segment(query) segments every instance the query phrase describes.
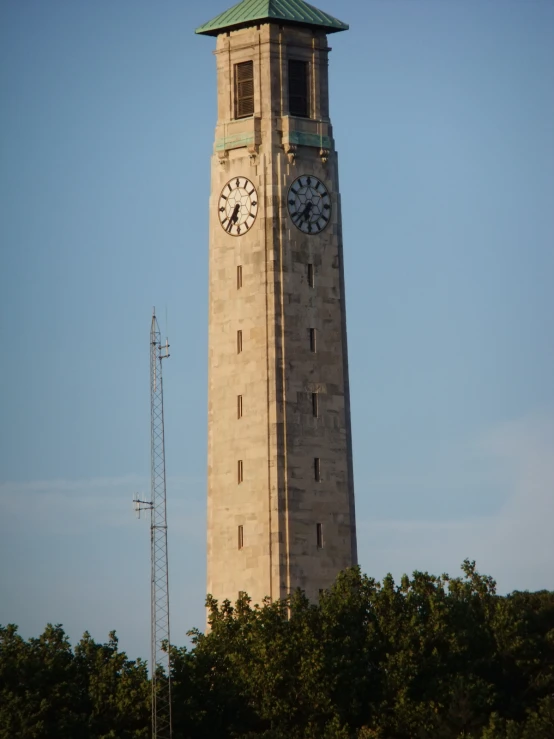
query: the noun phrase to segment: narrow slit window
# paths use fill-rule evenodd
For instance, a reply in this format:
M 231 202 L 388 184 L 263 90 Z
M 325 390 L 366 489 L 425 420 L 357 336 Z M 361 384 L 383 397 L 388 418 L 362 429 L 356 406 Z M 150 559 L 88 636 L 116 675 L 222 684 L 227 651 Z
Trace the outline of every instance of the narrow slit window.
M 316 353 L 316 330 L 315 328 L 311 328 L 310 327 L 309 332 L 310 350 L 312 353 Z
M 247 61 L 235 65 L 235 118 L 239 119 L 242 118 L 254 116 L 254 78 L 253 61 Z
M 309 87 L 308 62 L 299 60 L 289 60 L 288 72 L 289 82 L 289 112 L 291 116 L 309 117 Z
M 242 265 L 238 265 L 240 266 L 237 266 L 237 289 L 241 289 L 243 285 Z
M 244 533 L 243 526 L 239 524 L 238 529 L 238 549 L 241 550 L 244 546 Z
M 307 266 L 307 271 L 308 283 L 309 287 L 313 288 L 315 286 L 315 282 L 314 265 L 310 263 Z
M 313 416 L 317 418 L 319 415 L 319 400 L 318 393 L 312 393 L 312 408 Z
M 314 477 L 315 481 L 320 482 L 321 480 L 321 465 L 320 458 L 314 458 Z
M 316 527 L 316 536 L 317 548 L 322 550 L 323 546 L 323 531 L 322 524 L 317 522 Z M 320 593 L 321 595 L 321 590 Z
M 238 330 L 237 333 L 237 352 L 238 354 L 242 352 L 243 350 L 243 343 L 242 330 Z
M 238 394 L 237 399 L 237 419 L 241 419 L 243 415 L 243 396 Z
M 238 460 L 237 473 L 238 484 L 242 483 L 244 478 L 243 473 L 244 472 L 243 467 L 243 460 Z

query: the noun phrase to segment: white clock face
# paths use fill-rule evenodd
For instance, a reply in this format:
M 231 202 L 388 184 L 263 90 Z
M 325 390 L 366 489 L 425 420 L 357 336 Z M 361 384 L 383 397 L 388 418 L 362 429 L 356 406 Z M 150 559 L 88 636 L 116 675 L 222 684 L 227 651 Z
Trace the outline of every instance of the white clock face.
M 258 199 L 256 190 L 251 181 L 244 177 L 240 176 L 229 181 L 224 187 L 220 196 L 218 208 L 221 226 L 227 233 L 233 236 L 240 236 L 249 231 L 256 219 L 258 208 Z
M 288 208 L 290 216 L 295 226 L 305 234 L 318 234 L 327 226 L 331 217 L 331 200 L 326 186 L 316 177 L 309 175 L 302 175 L 293 182 L 288 192 Z

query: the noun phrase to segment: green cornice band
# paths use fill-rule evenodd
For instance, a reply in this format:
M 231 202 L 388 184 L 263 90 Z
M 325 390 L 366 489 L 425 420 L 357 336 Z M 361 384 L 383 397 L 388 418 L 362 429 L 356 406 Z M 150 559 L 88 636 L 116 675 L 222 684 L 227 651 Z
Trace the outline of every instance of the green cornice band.
M 216 151 L 221 151 L 244 147 L 255 143 L 255 137 L 253 133 L 242 133 L 231 135 L 221 138 L 216 141 Z
M 333 148 L 333 141 L 330 137 L 317 134 L 297 131 L 290 131 L 288 135 L 288 143 L 297 145 L 332 150 Z
M 333 150 L 333 139 L 327 136 L 321 136 L 317 134 L 294 131 L 290 131 L 288 135 L 286 143 L 301 146 L 312 147 L 322 149 Z M 255 143 L 255 137 L 253 133 L 239 133 L 217 139 L 215 147 L 216 151 L 222 151 L 245 147 Z

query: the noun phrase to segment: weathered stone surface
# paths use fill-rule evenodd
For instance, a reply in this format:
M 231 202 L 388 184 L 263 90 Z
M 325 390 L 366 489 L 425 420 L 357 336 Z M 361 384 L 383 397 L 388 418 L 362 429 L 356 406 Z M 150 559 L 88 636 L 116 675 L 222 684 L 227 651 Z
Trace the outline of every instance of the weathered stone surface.
M 208 591 L 219 599 L 236 599 L 240 590 L 248 592 L 256 602 L 282 597 L 299 585 L 315 600 L 320 590 L 329 586 L 340 570 L 357 562 L 351 446 L 340 204 L 337 165 L 328 110 L 327 41 L 323 33 L 272 24 L 264 24 L 217 37 L 218 115 L 212 169 L 210 215 L 208 503 Z M 320 235 L 304 235 L 293 225 L 286 209 L 289 184 L 302 174 L 316 175 L 327 185 L 332 201 L 332 221 Z M 257 219 L 248 233 L 236 238 L 225 233 L 219 222 L 219 197 L 226 182 L 238 176 L 248 178 L 256 187 L 259 205 Z M 312 119 L 301 119 L 288 116 L 287 73 L 289 57 L 310 61 Z M 254 60 L 255 116 L 234 121 L 233 86 L 234 64 Z M 294 158 L 287 150 L 292 142 L 324 140 L 330 151 L 323 156 L 318 146 L 297 144 Z M 317 329 L 317 353 L 310 352 L 309 331 Z M 308 285 L 307 264 L 314 264 L 315 286 Z M 316 526 L 323 526 L 323 548 L 317 548 Z M 320 458 L 321 481 L 315 481 L 314 458 Z M 238 526 L 244 526 L 244 547 L 238 548 Z M 318 418 L 313 415 L 312 396 L 318 392 Z M 237 354 L 237 333 L 243 332 L 243 351 Z M 243 416 L 238 419 L 237 396 L 243 397 Z M 242 287 L 237 289 L 237 268 L 242 265 Z M 243 481 L 238 483 L 238 460 L 243 461 Z

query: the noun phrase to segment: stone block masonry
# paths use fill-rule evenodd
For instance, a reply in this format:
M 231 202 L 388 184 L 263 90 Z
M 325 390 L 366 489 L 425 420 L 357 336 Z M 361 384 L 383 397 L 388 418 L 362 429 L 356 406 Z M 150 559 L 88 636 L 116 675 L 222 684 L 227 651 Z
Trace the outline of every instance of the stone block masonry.
M 340 570 L 357 563 L 350 421 L 341 219 L 337 158 L 329 115 L 327 36 L 322 30 L 268 22 L 222 33 L 217 37 L 218 118 L 212 162 L 212 184 L 210 204 L 208 474 L 208 591 L 218 599 L 235 601 L 242 590 L 259 603 L 267 596 L 280 599 L 299 586 L 315 601 L 320 590 L 330 586 Z M 290 186 L 301 174 L 318 178 L 330 194 L 330 223 L 319 233 L 303 233 L 292 222 L 288 203 Z M 221 226 L 220 198 L 228 181 L 248 179 L 255 186 L 256 218 L 249 229 L 233 236 Z M 308 71 L 309 118 L 289 116 L 288 61 L 306 61 Z M 251 61 L 254 69 L 254 116 L 235 119 L 235 65 Z

